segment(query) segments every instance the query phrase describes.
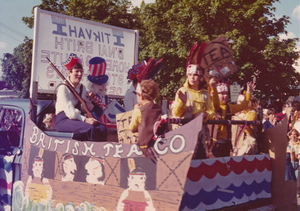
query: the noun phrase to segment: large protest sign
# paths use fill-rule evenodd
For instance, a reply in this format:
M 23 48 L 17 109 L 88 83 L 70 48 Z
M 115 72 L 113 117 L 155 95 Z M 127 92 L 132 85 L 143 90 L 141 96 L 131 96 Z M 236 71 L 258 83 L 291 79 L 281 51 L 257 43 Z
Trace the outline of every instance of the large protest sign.
M 201 68 L 204 69 L 205 76 L 208 77 L 210 71 L 213 70 L 219 75 L 219 78 L 223 78 L 228 76 L 231 74 L 236 72 L 237 70 L 231 50 L 229 47 L 227 40 L 225 36 L 222 36 L 215 39 L 208 43 L 207 44 L 205 48 L 205 51 L 201 60 Z
M 107 92 L 108 95 L 114 97 L 123 97 L 129 86 L 127 82 L 127 72 L 138 59 L 138 31 L 112 26 L 90 21 L 43 10 L 36 7 L 35 12 L 34 38 L 31 86 L 32 92 L 34 82 L 38 82 L 38 93 L 54 93 L 56 86 L 61 82 L 61 78 L 57 74 L 48 64 L 47 56 L 66 77 L 66 72 L 62 70 L 61 63 L 66 61 L 71 53 L 75 53 L 80 59 L 83 65 L 84 71 L 83 84 L 87 81 L 86 77 L 89 73 L 88 68 L 90 59 L 97 56 L 105 59 L 107 64 L 106 73 L 109 77 Z

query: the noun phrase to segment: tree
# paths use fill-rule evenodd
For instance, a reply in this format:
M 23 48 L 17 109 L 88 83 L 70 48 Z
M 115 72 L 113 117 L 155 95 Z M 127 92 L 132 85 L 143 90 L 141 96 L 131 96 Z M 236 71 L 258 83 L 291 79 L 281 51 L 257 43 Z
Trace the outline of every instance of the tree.
M 134 21 L 132 15 L 128 13 L 128 9 L 132 6 L 130 1 L 126 0 L 107 0 L 103 1 L 85 0 L 42 0 L 41 4 L 36 6 L 41 9 L 45 10 L 59 13 L 80 18 L 88 20 L 94 21 L 125 28 L 132 28 Z M 29 28 L 33 28 L 34 24 L 34 16 L 30 17 L 23 17 L 22 20 Z M 33 9 L 32 12 L 33 15 Z
M 37 6 L 42 9 L 112 25 L 126 28 L 139 30 L 139 59 L 159 58 L 163 57 L 163 67 L 155 79 L 160 86 L 160 94 L 170 100 L 174 99 L 175 93 L 185 80 L 185 72 L 186 60 L 192 46 L 196 41 L 199 43 L 208 42 L 221 35 L 225 35 L 228 39 L 233 40 L 231 47 L 239 71 L 230 77 L 230 82 L 237 82 L 241 85 L 250 80 L 255 76 L 257 81 L 257 97 L 271 96 L 285 100 L 292 92 L 299 83 L 300 76 L 292 66 L 299 57 L 299 53 L 295 52 L 296 39 L 279 40 L 278 35 L 286 32 L 285 27 L 290 21 L 288 17 L 275 18 L 273 4 L 279 0 L 180 0 L 176 1 L 166 0 L 158 0 L 151 4 L 142 3 L 141 8 L 135 7 L 129 12 L 131 4 L 128 0 L 108 0 L 104 1 L 84 0 L 44 0 Z M 23 17 L 24 23 L 33 28 L 33 17 Z M 31 62 L 28 56 L 27 63 Z
M 160 85 L 161 93 L 169 99 L 173 99 L 177 88 L 182 84 L 184 80 L 186 60 L 192 46 L 197 40 L 198 43 L 207 42 L 221 35 L 225 35 L 229 39 L 234 41 L 231 47 L 239 71 L 230 77 L 231 82 L 236 81 L 242 84 L 250 80 L 253 75 L 257 80 L 257 89 L 261 91 L 256 94 L 260 97 L 274 95 L 282 93 L 281 99 L 286 98 L 289 93 L 299 82 L 299 75 L 292 66 L 300 55 L 294 51 L 296 39 L 292 39 L 280 41 L 278 37 L 279 33 L 287 33 L 284 28 L 289 22 L 289 17 L 283 16 L 282 18 L 276 19 L 272 11 L 274 11 L 273 3 L 279 0 L 188 0 L 173 1 L 167 0 L 157 0 L 152 4 L 142 4 L 140 9 L 136 8 L 133 12 L 138 19 L 137 20 L 141 26 L 140 33 L 140 58 L 151 57 L 164 57 L 164 62 L 163 67 L 156 79 Z
M 7 84 L 12 86 L 14 91 L 22 98 L 29 98 L 29 88 L 31 71 L 32 49 L 33 41 L 26 37 L 23 43 L 14 49 L 13 54 L 5 53 L 2 60 L 1 58 L 3 75 L 2 78 Z

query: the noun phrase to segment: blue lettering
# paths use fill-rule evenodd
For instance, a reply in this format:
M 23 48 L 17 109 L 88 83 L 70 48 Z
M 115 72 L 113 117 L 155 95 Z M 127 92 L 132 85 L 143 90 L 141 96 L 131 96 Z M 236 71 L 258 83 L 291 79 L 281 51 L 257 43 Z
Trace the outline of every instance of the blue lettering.
M 67 36 L 67 33 L 63 32 L 63 26 L 66 26 L 66 19 L 59 17 L 55 16 L 51 16 L 52 20 L 52 23 L 56 25 L 57 26 L 57 30 L 55 32 L 55 30 L 51 33 L 64 36 Z
M 78 38 L 83 37 L 84 40 L 85 38 L 85 36 L 83 31 L 81 27 L 80 28 Z
M 69 26 L 69 33 L 72 38 L 72 33 L 75 33 L 75 37 L 77 37 L 76 25 L 75 27 L 74 25 L 74 30 L 71 29 L 71 26 Z
M 91 39 L 92 31 L 90 29 L 89 32 L 86 28 L 85 30 L 87 34 L 89 39 Z
M 101 42 L 100 37 L 100 33 L 99 30 L 97 35 L 94 31 L 93 33 L 95 36 L 95 41 L 99 40 L 97 41 Z
M 122 31 L 112 30 L 112 33 L 115 38 L 116 36 L 117 42 L 114 42 L 114 46 L 115 45 L 119 46 L 124 47 L 124 45 L 121 41 L 121 38 L 124 38 L 123 32 Z
M 105 34 L 107 37 L 107 42 L 109 45 L 109 38 L 110 34 L 106 33 Z

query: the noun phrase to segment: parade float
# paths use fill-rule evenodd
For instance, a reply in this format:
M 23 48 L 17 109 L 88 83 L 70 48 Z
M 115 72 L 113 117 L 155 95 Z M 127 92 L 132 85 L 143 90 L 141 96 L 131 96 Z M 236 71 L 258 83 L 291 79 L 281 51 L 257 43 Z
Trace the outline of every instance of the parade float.
M 72 134 L 60 133 L 45 126 L 45 119 L 52 121 L 54 110 L 53 100 L 42 100 L 37 97 L 39 92 L 53 93 L 60 80 L 47 62 L 48 57 L 56 64 L 60 64 L 70 52 L 74 51 L 87 63 L 93 54 L 106 57 L 108 64 L 107 74 L 113 79 L 108 88 L 108 94 L 113 97 L 123 96 L 128 87 L 126 80 L 126 72 L 137 60 L 138 32 L 84 20 L 42 10 L 35 8 L 35 33 L 30 100 L 5 100 L 0 102 L 1 132 L 1 207 L 8 210 L 157 210 L 161 211 L 178 210 L 273 210 L 296 210 L 296 204 L 292 204 L 296 197 L 296 184 L 292 181 L 285 181 L 285 157 L 287 141 L 287 119 L 265 132 L 260 140 L 261 154 L 253 155 L 192 160 L 198 137 L 203 125 L 203 119 L 201 115 L 188 123 L 159 137 L 155 143 L 154 148 L 158 155 L 155 162 L 146 158 L 136 145 L 131 143 L 132 135 L 125 129 L 130 119 L 130 114 L 120 114 L 118 130 L 109 133 L 107 142 L 83 142 L 72 139 Z M 223 46 L 219 49 L 222 60 L 228 58 L 228 51 Z M 218 48 L 213 48 L 205 61 L 213 58 Z M 230 74 L 227 68 L 219 70 L 225 74 Z

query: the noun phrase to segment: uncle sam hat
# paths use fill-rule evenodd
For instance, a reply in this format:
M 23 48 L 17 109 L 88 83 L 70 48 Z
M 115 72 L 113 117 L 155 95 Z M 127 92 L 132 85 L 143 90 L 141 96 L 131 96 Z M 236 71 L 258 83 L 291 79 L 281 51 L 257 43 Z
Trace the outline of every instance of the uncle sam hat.
M 105 59 L 104 59 L 100 57 L 93 57 L 89 62 L 89 69 L 90 75 L 87 77 L 89 81 L 95 84 L 101 85 L 107 82 L 108 81 L 108 77 L 109 76 L 105 75 L 106 69 L 106 64 Z

